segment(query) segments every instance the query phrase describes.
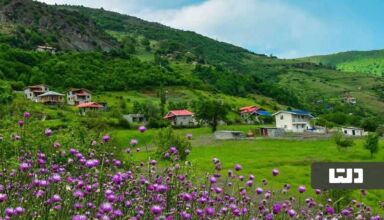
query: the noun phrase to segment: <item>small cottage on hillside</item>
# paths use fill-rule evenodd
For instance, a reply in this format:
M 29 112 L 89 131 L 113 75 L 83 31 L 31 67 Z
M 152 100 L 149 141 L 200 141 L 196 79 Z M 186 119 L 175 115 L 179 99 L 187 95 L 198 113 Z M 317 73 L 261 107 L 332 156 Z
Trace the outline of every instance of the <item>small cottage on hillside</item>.
M 146 118 L 145 118 L 144 114 L 126 114 L 128 115 L 123 115 L 123 118 L 127 120 L 130 123 L 144 123 L 146 122 Z
M 58 93 L 53 91 L 49 91 L 47 92 L 42 94 L 38 96 L 37 97 L 37 102 L 39 102 L 45 104 L 54 105 L 63 104 L 64 102 L 64 94 Z
M 347 104 L 354 105 L 358 102 L 357 101 L 356 98 L 349 94 L 345 94 L 342 98 L 342 102 Z
M 367 135 L 367 132 L 363 131 L 365 130 L 361 128 L 349 127 L 342 127 L 342 129 L 341 129 L 343 134 L 347 136 L 363 136 Z
M 45 85 L 32 85 L 34 86 L 29 86 L 24 89 L 24 94 L 26 98 L 32 101 L 37 102 L 37 98 L 38 96 L 43 94 L 49 91 L 49 87 Z
M 39 45 L 38 47 L 37 45 L 36 51 L 41 52 L 47 52 L 53 54 L 55 54 L 57 50 L 56 48 L 50 46 L 44 45 Z
M 309 130 L 311 130 L 313 126 L 311 125 L 310 121 L 314 118 L 309 112 L 302 110 L 289 110 L 285 111 L 280 111 L 274 114 L 277 128 L 282 128 L 286 131 L 295 132 L 303 132 Z
M 85 112 L 91 111 L 95 111 L 104 109 L 104 106 L 98 103 L 94 102 L 89 102 L 87 103 L 83 103 L 76 106 L 77 108 L 78 106 L 81 115 L 85 115 L 87 113 Z
M 181 110 L 173 110 L 167 113 L 167 115 L 163 118 L 169 120 L 170 120 L 172 125 L 175 126 L 185 127 L 192 126 L 196 125 L 196 121 L 195 121 L 193 113 L 188 110 L 183 109 Z
M 69 89 L 67 93 L 67 104 L 70 105 L 77 105 L 85 103 L 91 102 L 92 98 L 91 92 L 89 90 L 81 88 L 80 89 L 74 88 L 70 89 Z

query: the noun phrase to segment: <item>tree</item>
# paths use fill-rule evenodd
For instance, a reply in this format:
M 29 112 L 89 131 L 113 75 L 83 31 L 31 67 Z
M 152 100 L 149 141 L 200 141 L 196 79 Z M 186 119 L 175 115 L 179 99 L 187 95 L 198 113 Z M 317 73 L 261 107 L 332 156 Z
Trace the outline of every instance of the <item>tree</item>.
M 369 117 L 371 118 L 367 118 L 363 119 L 361 123 L 361 127 L 368 131 L 374 132 L 378 127 L 379 126 L 379 122 L 380 120 L 374 117 Z
M 197 103 L 196 104 L 196 117 L 201 120 L 206 121 L 212 129 L 212 132 L 215 132 L 217 130 L 218 122 L 221 120 L 225 120 L 227 114 L 229 110 L 229 106 L 227 104 L 223 103 L 223 101 L 215 99 L 216 100 L 201 100 Z
M 372 159 L 374 155 L 374 154 L 378 152 L 379 150 L 379 135 L 376 133 L 370 133 L 366 138 L 364 146 L 366 149 L 370 151 L 371 157 Z
M 160 103 L 161 116 L 164 116 L 165 112 L 165 107 L 167 99 L 166 94 L 167 96 L 167 91 L 165 91 L 163 85 L 161 85 L 158 93 L 159 97 Z

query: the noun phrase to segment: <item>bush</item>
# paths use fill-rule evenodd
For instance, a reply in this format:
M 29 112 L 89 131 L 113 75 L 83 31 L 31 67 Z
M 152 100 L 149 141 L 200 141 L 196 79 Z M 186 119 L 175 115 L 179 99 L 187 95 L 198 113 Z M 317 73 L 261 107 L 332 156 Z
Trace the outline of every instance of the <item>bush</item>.
M 188 155 L 188 154 L 191 149 L 191 145 L 189 141 L 184 136 L 180 136 L 175 133 L 171 127 L 167 127 L 167 128 L 160 129 L 160 130 L 157 134 L 155 139 L 155 143 L 157 147 L 157 151 L 156 154 L 161 158 L 165 158 L 164 156 L 168 151 L 170 147 L 174 147 L 178 150 L 179 154 L 178 154 L 181 160 L 185 160 Z
M 166 127 L 170 125 L 170 122 L 166 120 L 162 119 L 153 118 L 149 118 L 147 125 L 150 128 L 162 128 Z
M 334 138 L 336 145 L 340 148 L 338 149 L 351 147 L 354 145 L 354 141 L 351 139 L 347 139 L 349 138 L 344 137 L 342 133 L 339 132 L 334 135 Z

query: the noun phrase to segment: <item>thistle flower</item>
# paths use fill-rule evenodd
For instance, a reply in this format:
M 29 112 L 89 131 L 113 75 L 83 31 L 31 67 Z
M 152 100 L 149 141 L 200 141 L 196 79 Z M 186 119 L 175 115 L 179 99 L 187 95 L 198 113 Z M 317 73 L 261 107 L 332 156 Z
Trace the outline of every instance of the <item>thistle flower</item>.
M 181 215 L 182 219 L 188 220 L 192 219 L 192 215 L 185 211 L 182 211 Z
M 333 215 L 334 214 L 334 210 L 332 206 L 327 206 L 325 210 L 328 215 Z
M 6 194 L 0 193 L 0 202 L 2 202 L 6 201 L 8 197 L 7 196 Z
M 55 147 L 56 149 L 61 147 L 61 144 L 59 142 L 55 142 L 53 145 L 54 149 Z
M 27 119 L 30 118 L 30 113 L 28 112 L 24 112 L 23 116 L 25 116 L 23 117 Z
M 131 139 L 130 142 L 131 147 L 132 146 L 136 146 L 138 144 L 138 140 L 136 139 Z
M 292 209 L 289 209 L 288 212 L 287 212 L 290 217 L 295 217 L 296 215 L 296 211 Z
M 187 139 L 190 140 L 192 139 L 193 135 L 190 133 L 186 135 Z
M 236 171 L 240 171 L 242 168 L 243 167 L 239 164 L 236 164 L 234 168 L 235 168 Z
M 276 214 L 280 213 L 281 209 L 282 209 L 282 205 L 279 203 L 277 203 L 273 205 L 272 209 L 274 214 Z
M 213 175 L 212 178 L 211 176 L 209 180 L 211 184 L 213 184 L 217 182 L 217 180 Z
M 143 133 L 147 130 L 145 126 L 141 126 L 137 129 L 142 133 Z
M 87 216 L 83 215 L 76 215 L 72 217 L 72 220 L 87 220 Z
M 345 216 L 348 216 L 352 213 L 347 209 L 345 209 L 341 211 L 341 214 Z
M 47 130 L 46 128 L 44 132 L 45 136 L 51 136 L 53 132 L 52 131 L 51 129 L 47 128 Z
M 20 207 L 16 207 L 15 210 L 16 214 L 19 215 L 23 214 L 25 211 L 25 209 L 24 208 L 19 206 Z
M 109 141 L 110 140 L 110 136 L 108 135 L 104 135 L 102 138 L 103 142 L 105 143 Z
M 18 123 L 19 126 L 22 127 L 24 126 L 24 121 L 23 120 L 19 120 Z
M 256 189 L 256 193 L 260 195 L 261 194 L 263 193 L 263 189 L 259 187 L 257 188 Z
M 153 206 L 152 206 L 150 210 L 151 210 L 152 214 L 156 216 L 160 215 L 162 213 L 162 209 L 161 206 L 155 205 Z
M 108 202 L 104 202 L 106 203 L 102 203 L 100 206 L 100 209 L 99 209 L 101 213 L 110 213 L 113 209 L 112 204 Z
M 272 172 L 273 176 L 275 176 L 279 175 L 279 170 L 277 169 L 273 169 Z
M 16 211 L 12 208 L 8 207 L 10 208 L 6 208 L 5 211 L 6 216 L 10 217 L 16 214 Z
M 300 186 L 299 185 L 298 190 L 300 193 L 304 193 L 306 191 L 306 187 L 304 186 Z
M 24 162 L 19 165 L 19 169 L 22 171 L 28 171 L 26 170 L 30 169 L 31 165 L 30 167 L 30 164 Z

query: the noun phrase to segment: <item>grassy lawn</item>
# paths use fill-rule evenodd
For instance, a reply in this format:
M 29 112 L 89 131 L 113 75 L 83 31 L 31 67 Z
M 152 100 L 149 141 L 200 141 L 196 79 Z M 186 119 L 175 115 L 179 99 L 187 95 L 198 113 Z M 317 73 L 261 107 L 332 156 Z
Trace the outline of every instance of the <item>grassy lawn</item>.
M 332 161 L 337 162 L 348 161 L 383 161 L 384 158 L 383 141 L 381 141 L 381 151 L 371 160 L 369 152 L 363 148 L 363 139 L 356 139 L 354 147 L 340 151 L 337 148 L 333 140 L 272 140 L 268 139 L 258 140 L 242 140 L 220 141 L 214 140 L 210 132 L 209 128 L 197 128 L 195 129 L 179 129 L 175 131 L 181 135 L 193 134 L 192 144 L 193 148 L 188 159 L 193 165 L 193 175 L 200 178 L 213 171 L 214 167 L 211 161 L 215 156 L 220 159 L 223 167 L 222 174 L 227 175 L 228 168 L 233 170 L 233 166 L 238 163 L 242 165 L 244 169 L 239 173 L 245 176 L 252 174 L 256 176 L 256 182 L 260 185 L 263 178 L 268 179 L 272 187 L 281 187 L 286 183 L 290 183 L 295 191 L 299 185 L 306 185 L 309 191 L 312 192 L 310 188 L 310 165 L 314 162 L 320 162 Z M 149 142 L 156 134 L 157 130 L 149 130 L 143 134 L 133 130 L 116 130 L 112 133 L 118 140 L 119 145 L 123 146 L 127 146 L 131 138 L 138 138 L 142 152 L 134 154 L 133 158 L 137 161 L 141 161 L 152 155 L 154 149 Z M 378 190 L 370 190 L 368 196 L 362 200 L 369 205 L 377 207 L 377 203 L 384 200 L 384 191 Z M 249 125 L 238 125 L 236 126 L 221 126 L 219 130 L 234 130 L 247 131 L 256 127 Z M 274 167 L 280 169 L 280 175 L 272 178 L 271 171 Z M 359 191 L 354 191 L 353 198 L 360 199 Z M 146 143 L 149 148 L 149 153 L 144 151 Z

